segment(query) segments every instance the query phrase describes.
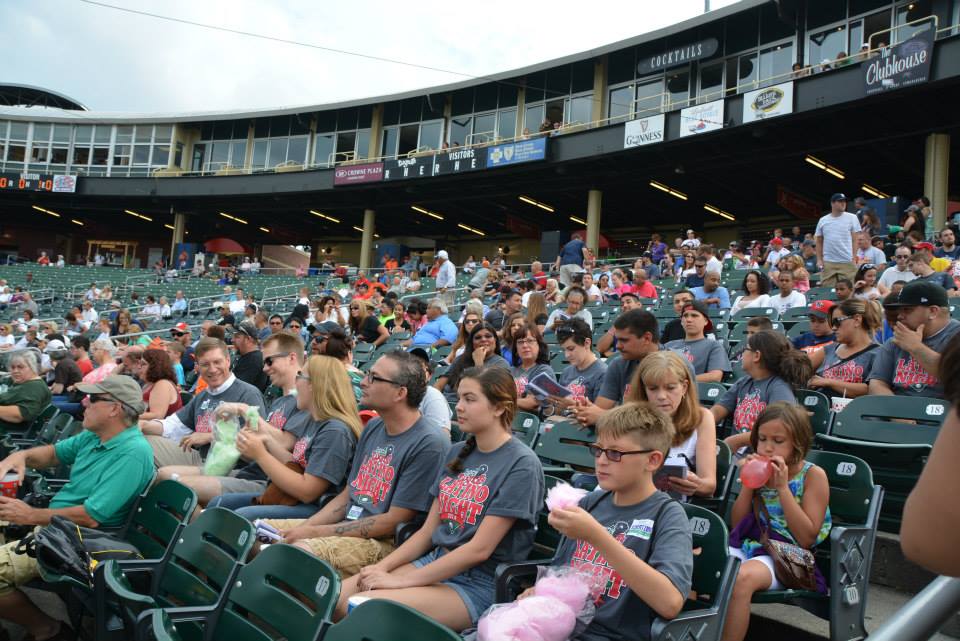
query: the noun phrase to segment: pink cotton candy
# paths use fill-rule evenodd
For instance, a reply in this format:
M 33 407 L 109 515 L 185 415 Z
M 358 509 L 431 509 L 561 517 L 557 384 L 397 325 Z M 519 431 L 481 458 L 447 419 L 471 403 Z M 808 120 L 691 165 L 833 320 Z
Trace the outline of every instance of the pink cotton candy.
M 582 577 L 576 574 L 567 574 L 562 576 L 548 575 L 544 576 L 537 581 L 535 588 L 535 595 L 542 597 L 552 597 L 567 605 L 574 612 L 580 612 L 591 593 L 591 586 L 584 581 Z
M 558 483 L 548 491 L 545 503 L 549 511 L 577 506 L 580 500 L 587 494 L 587 490 L 573 487 L 565 482 Z
M 533 632 L 528 626 L 528 614 L 520 609 L 518 601 L 508 604 L 495 606 L 481 617 L 478 623 L 478 641 L 538 641 Z
M 552 597 L 532 596 L 519 601 L 519 607 L 526 615 L 528 629 L 536 634 L 531 638 L 539 641 L 566 641 L 572 633 L 576 624 L 576 614 L 564 602 Z

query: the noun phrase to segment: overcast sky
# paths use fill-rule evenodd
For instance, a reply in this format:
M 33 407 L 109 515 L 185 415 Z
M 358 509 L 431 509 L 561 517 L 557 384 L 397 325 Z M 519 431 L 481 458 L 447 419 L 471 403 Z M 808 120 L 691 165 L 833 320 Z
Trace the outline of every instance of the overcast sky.
M 366 97 L 460 81 L 469 76 L 438 72 L 181 24 L 70 0 L 0 0 L 6 9 L 0 25 L 0 51 L 5 62 L 0 82 L 35 85 L 61 92 L 98 111 L 143 112 L 219 111 L 316 104 Z M 384 0 L 319 1 L 313 0 L 102 0 L 107 3 L 173 17 L 478 76 L 508 70 L 578 52 L 648 32 L 703 13 L 704 0 L 572 2 L 547 3 L 511 0 L 389 2 Z M 712 10 L 734 3 L 730 0 L 711 0 Z

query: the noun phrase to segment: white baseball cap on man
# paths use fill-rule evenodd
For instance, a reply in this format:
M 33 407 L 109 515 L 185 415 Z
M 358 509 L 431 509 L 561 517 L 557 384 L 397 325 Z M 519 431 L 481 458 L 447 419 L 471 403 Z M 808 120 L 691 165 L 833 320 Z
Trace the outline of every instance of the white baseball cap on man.
M 444 260 L 448 260 L 448 255 L 447 251 L 443 250 L 439 250 L 437 253 L 437 258 Z

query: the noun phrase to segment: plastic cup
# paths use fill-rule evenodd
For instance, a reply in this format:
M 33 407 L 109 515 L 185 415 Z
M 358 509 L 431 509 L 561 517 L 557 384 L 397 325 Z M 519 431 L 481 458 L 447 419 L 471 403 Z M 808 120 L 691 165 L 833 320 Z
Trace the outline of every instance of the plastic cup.
M 347 612 L 348 614 L 354 609 L 364 602 L 365 602 L 371 599 L 369 597 L 357 596 L 353 596 L 348 599 L 348 607 Z
M 18 490 L 20 486 L 20 481 L 18 475 L 13 472 L 9 472 L 0 481 L 0 495 L 11 498 L 17 498 Z

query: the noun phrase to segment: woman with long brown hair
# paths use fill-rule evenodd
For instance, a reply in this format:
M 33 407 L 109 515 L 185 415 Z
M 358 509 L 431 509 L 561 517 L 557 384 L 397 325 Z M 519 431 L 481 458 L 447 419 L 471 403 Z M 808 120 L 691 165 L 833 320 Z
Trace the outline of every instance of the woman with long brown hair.
M 536 292 L 530 295 L 527 305 L 527 311 L 526 318 L 529 323 L 536 326 L 542 334 L 549 316 L 546 305 L 546 299 L 542 293 Z
M 499 339 L 496 331 L 492 324 L 483 321 L 475 326 L 469 335 L 463 355 L 457 358 L 445 374 L 439 376 L 434 386 L 443 393 L 449 401 L 456 401 L 458 388 L 461 376 L 467 369 L 473 368 L 486 369 L 491 367 L 510 368 L 510 364 L 501 356 Z
M 140 415 L 140 419 L 163 419 L 181 408 L 182 404 L 172 363 L 166 351 L 158 349 L 147 349 L 142 356 L 142 363 L 138 375 L 144 384 L 143 391 L 143 399 L 148 405 L 147 411 Z
M 354 298 L 349 305 L 349 326 L 351 333 L 355 340 L 363 341 L 378 346 L 384 343 L 389 337 L 389 330 L 380 323 L 375 315 L 370 313 L 370 309 L 366 301 Z
M 832 320 L 836 341 L 809 355 L 816 374 L 809 381 L 809 387 L 821 390 L 831 395 L 848 398 L 854 398 L 868 394 L 868 379 L 879 350 L 874 338 L 876 333 L 883 325 L 877 303 L 855 298 L 850 298 L 835 305 L 831 310 Z

